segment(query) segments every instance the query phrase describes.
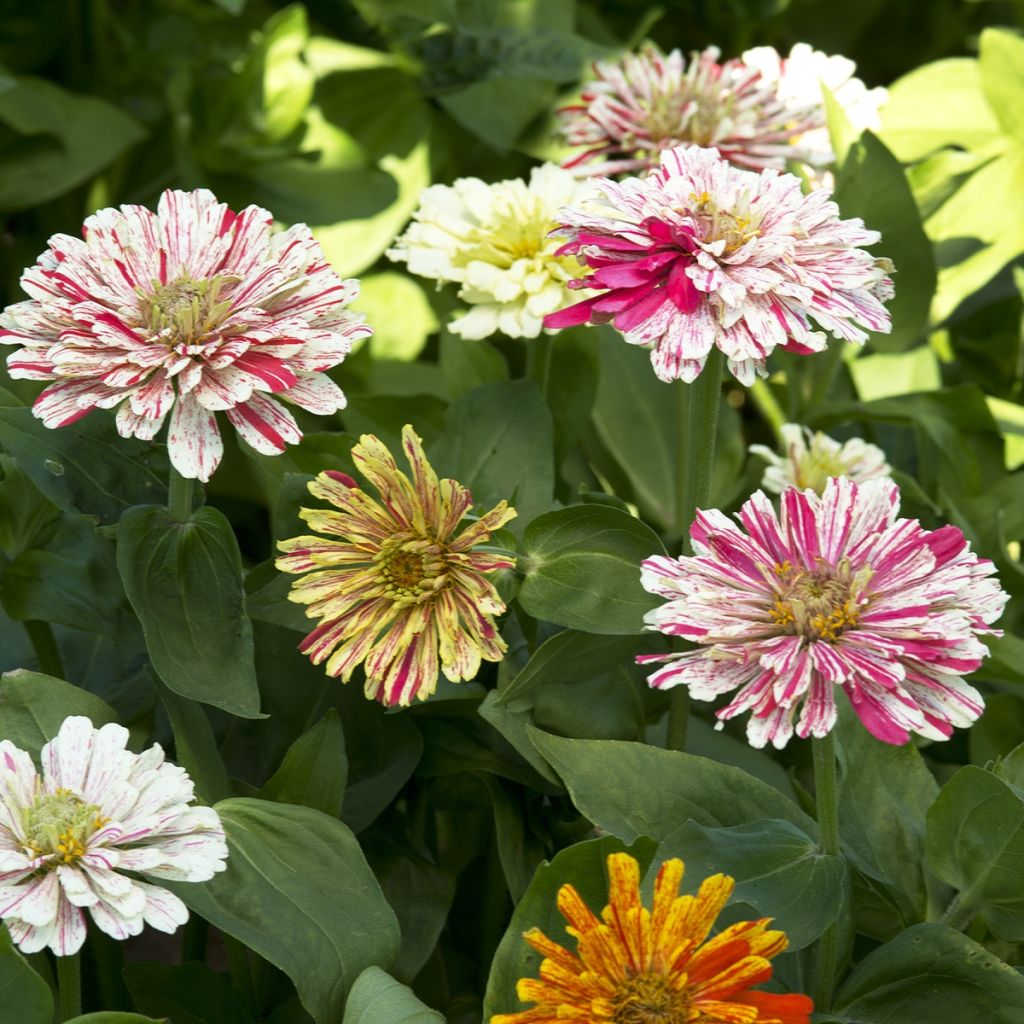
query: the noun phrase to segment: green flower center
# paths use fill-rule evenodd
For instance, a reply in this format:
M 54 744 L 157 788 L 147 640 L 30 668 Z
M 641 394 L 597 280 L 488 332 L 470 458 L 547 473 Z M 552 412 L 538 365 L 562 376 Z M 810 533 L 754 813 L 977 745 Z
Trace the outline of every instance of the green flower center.
M 36 856 L 57 856 L 66 864 L 74 863 L 85 854 L 89 838 L 107 822 L 96 805 L 88 804 L 68 790 L 61 789 L 53 794 L 37 796 L 32 805 L 23 811 L 24 845 L 32 850 Z
M 226 285 L 233 283 L 238 279 L 227 276 L 216 276 L 211 278 L 196 281 L 186 277 L 167 284 L 153 283 L 153 292 L 147 293 L 140 289 L 141 311 L 154 338 L 170 346 L 199 342 L 219 325 L 231 307 L 231 301 L 221 296 Z
M 664 974 L 646 973 L 633 976 L 616 992 L 611 1001 L 613 1006 L 612 1024 L 685 1024 L 689 1017 L 690 999 L 687 991 L 673 989 Z

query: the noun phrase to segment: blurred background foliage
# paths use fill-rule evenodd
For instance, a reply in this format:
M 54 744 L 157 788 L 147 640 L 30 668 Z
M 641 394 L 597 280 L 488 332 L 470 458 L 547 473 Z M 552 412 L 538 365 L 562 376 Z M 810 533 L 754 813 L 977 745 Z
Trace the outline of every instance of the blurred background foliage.
M 538 159 L 559 157 L 550 111 L 576 91 L 587 64 L 653 38 L 663 49 L 717 46 L 729 57 L 752 45 L 804 43 L 854 59 L 865 82 L 891 88 L 879 138 L 852 139 L 838 111 L 831 117 L 840 207 L 884 233 L 877 250 L 897 262 L 894 335 L 813 359 L 775 354 L 769 383 L 752 393 L 728 383 L 720 427 L 712 504 L 733 509 L 758 485 L 762 467 L 745 452 L 784 418 L 879 443 L 896 469 L 906 511 L 931 526 L 954 521 L 998 568 L 1012 600 L 980 678 L 990 707 L 977 727 L 925 752 L 940 780 L 965 763 L 982 766 L 1024 741 L 1024 347 L 1024 48 L 1022 0 L 863 0 L 852 6 L 809 0 L 320 0 L 280 5 L 259 0 L 0 0 L 0 280 L 4 305 L 22 298 L 17 280 L 55 232 L 74 233 L 94 209 L 126 202 L 153 206 L 164 187 L 209 187 L 236 208 L 257 202 L 283 222 L 308 222 L 338 272 L 362 278 L 359 302 L 376 333 L 335 372 L 351 403 L 333 422 L 304 417 L 305 440 L 275 460 L 241 450 L 233 440 L 207 498 L 229 516 L 241 543 L 264 719 L 252 719 L 249 704 L 205 697 L 206 710 L 153 689 L 140 628 L 117 580 L 111 526 L 130 504 L 162 501 L 167 462 L 160 447 L 116 440 L 109 415 L 97 412 L 71 430 L 45 431 L 25 408 L 39 384 L 0 380 L 0 669 L 34 663 L 22 623 L 54 623 L 70 681 L 104 698 L 139 736 L 189 737 L 193 774 L 202 777 L 203 743 L 218 741 L 233 792 L 338 811 L 356 833 L 403 929 L 395 975 L 455 1022 L 477 1022 L 492 955 L 536 865 L 588 832 L 529 730 L 589 739 L 656 740 L 666 697 L 649 691 L 630 659 L 662 641 L 635 635 L 648 600 L 636 581 L 636 560 L 681 536 L 672 484 L 679 461 L 674 391 L 653 378 L 646 353 L 627 347 L 609 328 L 575 329 L 533 343 L 462 340 L 444 329 L 457 300 L 409 276 L 383 256 L 429 184 L 474 174 L 488 181 L 525 175 Z M 511 525 L 528 552 L 544 549 L 546 510 L 576 503 L 583 549 L 559 552 L 566 565 L 588 557 L 586 519 L 637 510 L 646 524 L 627 519 L 634 557 L 601 563 L 605 590 L 633 603 L 624 620 L 560 608 L 541 573 L 528 574 L 504 629 L 511 651 L 502 665 L 399 716 L 364 701 L 357 682 L 343 689 L 294 651 L 305 622 L 269 563 L 271 539 L 293 535 L 309 476 L 327 467 L 352 471 L 348 453 L 355 436 L 369 430 L 394 445 L 403 422 L 414 423 L 439 470 L 468 484 L 480 506 L 510 497 L 522 514 Z M 800 746 L 772 756 L 748 748 L 734 726 L 716 734 L 702 713 L 694 718 L 689 746 L 800 799 L 807 766 Z M 856 883 L 879 898 L 861 933 L 881 942 L 919 919 L 899 913 L 867 872 Z M 278 1024 L 306 1019 L 277 972 L 262 983 Z M 191 983 L 128 970 L 127 986 L 169 997 Z M 985 941 L 1010 963 L 1022 962 L 1016 931 Z M 318 792 L 301 789 L 315 766 Z M 129 1005 L 124 989 L 103 998 Z

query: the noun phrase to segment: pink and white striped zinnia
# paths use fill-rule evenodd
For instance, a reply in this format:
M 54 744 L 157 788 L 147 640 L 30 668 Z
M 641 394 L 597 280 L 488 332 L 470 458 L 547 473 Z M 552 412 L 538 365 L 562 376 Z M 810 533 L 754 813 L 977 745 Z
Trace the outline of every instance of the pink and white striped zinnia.
M 747 732 L 751 745 L 784 747 L 795 730 L 799 737 L 827 735 L 836 721 L 836 688 L 843 688 L 865 727 L 879 740 L 902 745 L 912 732 L 937 741 L 950 737 L 953 726 L 969 726 L 983 711 L 982 695 L 961 677 L 979 667 L 987 651 L 978 636 L 1000 634 L 989 627 L 1000 615 L 1007 599 L 993 575 L 993 564 L 974 555 L 959 529 L 949 525 L 929 532 L 916 520 L 898 518 L 899 491 L 885 478 L 861 483 L 833 477 L 820 497 L 811 490 L 786 489 L 781 499 L 781 519 L 764 493 L 756 492 L 737 515 L 742 528 L 717 510 L 699 512 L 691 531 L 694 555 L 677 559 L 655 556 L 643 563 L 642 585 L 667 601 L 647 615 L 648 628 L 695 642 L 698 648 L 683 653 L 639 656 L 640 663 L 667 663 L 647 678 L 654 688 L 687 685 L 692 698 L 709 701 L 738 690 L 730 703 L 715 712 L 722 721 L 750 711 Z
M 17 946 L 27 954 L 49 947 L 58 957 L 78 952 L 86 937 L 85 907 L 100 930 L 119 940 L 140 933 L 145 924 L 171 934 L 189 918 L 187 908 L 176 895 L 137 876 L 202 883 L 224 868 L 228 852 L 219 816 L 209 807 L 191 806 L 193 785 L 184 769 L 166 762 L 159 744 L 138 755 L 125 749 L 129 731 L 114 723 L 95 729 L 89 719 L 78 716 L 65 719 L 57 736 L 42 748 L 40 776 L 28 754 L 7 740 L 0 741 L 0 914 Z
M 85 221 L 81 239 L 61 234 L 51 237 L 48 250 L 22 276 L 21 285 L 31 298 L 8 308 L 0 318 L 0 343 L 21 345 L 6 360 L 11 377 L 53 381 L 38 397 L 32 411 L 50 428 L 69 426 L 95 408 L 117 408 L 116 423 L 121 436 L 152 440 L 170 412 L 168 445 L 171 462 L 182 476 L 208 481 L 224 451 L 214 413 L 223 411 L 242 439 L 262 454 L 278 454 L 303 436 L 292 415 L 274 397 L 317 414 L 330 414 L 345 406 L 345 395 L 324 372 L 344 360 L 353 340 L 371 333 L 359 316 L 343 309 L 358 293 L 358 281 L 338 279 L 305 224 L 272 234 L 272 214 L 254 205 L 235 214 L 206 189 L 163 192 L 156 212 L 133 204 L 100 210 Z
M 696 379 L 713 346 L 726 354 L 730 370 L 744 385 L 765 374 L 765 358 L 777 347 L 806 354 L 826 348 L 825 330 L 843 340 L 862 343 L 870 332 L 889 333 L 892 322 L 883 302 L 892 296 L 891 263 L 859 248 L 881 240 L 858 219 L 843 220 L 825 188 L 803 195 L 798 178 L 769 169 L 757 175 L 731 167 L 715 150 L 685 147 L 662 153 L 660 167 L 645 178 L 593 179 L 604 198 L 562 210 L 560 221 L 569 240 L 559 252 L 571 254 L 593 271 L 572 284 L 598 293 L 545 318 L 546 328 L 612 322 L 628 343 L 650 348 L 655 374 L 664 381 Z

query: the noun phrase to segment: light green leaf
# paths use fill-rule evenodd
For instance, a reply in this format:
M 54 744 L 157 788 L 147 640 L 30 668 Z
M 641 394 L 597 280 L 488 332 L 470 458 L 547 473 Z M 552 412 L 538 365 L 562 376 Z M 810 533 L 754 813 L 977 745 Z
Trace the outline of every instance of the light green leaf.
M 659 599 L 647 593 L 640 584 L 641 561 L 653 555 L 665 553 L 658 536 L 639 520 L 610 506 L 591 504 L 552 511 L 532 521 L 524 533 L 525 573 L 518 595 L 519 604 L 532 616 L 577 630 L 603 634 L 637 634 L 643 630 L 643 615 L 657 604 Z
M 0 676 L 0 737 L 7 739 L 36 757 L 46 742 L 56 736 L 65 718 L 75 715 L 87 716 L 96 727 L 119 720 L 116 712 L 105 702 L 91 693 L 64 681 L 40 673 L 17 669 Z
M 839 1020 L 853 1024 L 907 1024 L 911 1021 L 933 1024 L 1018 1024 L 1024 1001 L 1024 976 L 963 934 L 937 924 L 921 924 L 909 929 L 863 958 L 840 989 L 835 1006 Z
M 688 819 L 709 827 L 728 827 L 773 818 L 785 820 L 815 839 L 818 825 L 778 790 L 737 768 L 685 753 L 664 750 L 637 742 L 563 739 L 528 726 L 529 737 L 565 783 L 575 805 L 590 821 L 629 842 L 643 834 L 662 841 Z
M 733 899 L 751 905 L 760 915 L 774 918 L 774 926 L 786 932 L 791 950 L 801 949 L 817 939 L 838 916 L 843 902 L 846 885 L 846 866 L 840 857 L 823 854 L 806 833 L 787 821 L 766 820 L 725 828 L 705 828 L 693 821 L 688 821 L 666 837 L 657 848 L 657 863 L 676 856 L 684 861 L 688 886 L 694 890 L 701 879 L 720 872 L 730 875 L 737 881 Z
M 1005 132 L 1018 138 L 1024 138 L 1024 39 L 1014 32 L 997 28 L 987 28 L 981 34 L 979 47 L 981 80 L 987 100 Z
M 252 626 L 245 611 L 239 548 L 232 529 L 224 515 L 208 505 L 195 511 L 187 523 L 178 522 L 162 507 L 138 506 L 125 513 L 118 526 L 117 563 L 128 598 L 141 622 L 153 667 L 165 684 L 180 695 L 214 705 L 241 717 L 259 717 L 259 695 L 253 663 Z
M 340 817 L 347 775 L 347 761 L 345 751 L 345 738 L 340 717 L 335 709 L 330 708 L 319 723 L 295 740 L 280 767 L 261 789 L 259 795 L 263 799 L 311 807 L 333 817 Z
M 1024 942 L 1024 797 L 996 775 L 975 766 L 969 765 L 960 769 L 944 787 L 928 812 L 926 848 L 929 866 L 940 879 L 958 890 L 959 917 L 964 918 L 979 911 L 994 934 L 1009 941 Z
M 337 1024 L 347 996 L 360 973 L 371 965 L 391 966 L 399 948 L 398 925 L 351 831 L 341 822 L 310 808 L 236 797 L 215 806 L 226 829 L 229 851 L 226 870 L 207 883 L 166 883 L 195 911 L 216 927 L 244 943 L 287 974 L 295 985 L 304 1006 L 318 1024 Z
M 364 313 L 374 332 L 369 341 L 370 350 L 376 358 L 405 361 L 415 360 L 426 344 L 428 336 L 438 329 L 439 324 L 422 287 L 407 275 L 392 270 L 366 276 L 361 279 L 359 298 L 353 303 L 352 310 Z
M 278 141 L 285 138 L 298 127 L 313 95 L 314 82 L 313 73 L 303 59 L 303 54 L 308 38 L 308 22 L 305 8 L 299 4 L 293 4 L 271 16 L 263 27 L 259 53 L 262 75 L 262 107 L 258 124 L 268 141 Z
M 444 1024 L 445 1018 L 439 1013 L 427 1007 L 406 987 L 378 967 L 370 966 L 363 971 L 356 980 L 345 1008 L 343 1024 L 379 1024 L 386 1021 L 390 1024 Z

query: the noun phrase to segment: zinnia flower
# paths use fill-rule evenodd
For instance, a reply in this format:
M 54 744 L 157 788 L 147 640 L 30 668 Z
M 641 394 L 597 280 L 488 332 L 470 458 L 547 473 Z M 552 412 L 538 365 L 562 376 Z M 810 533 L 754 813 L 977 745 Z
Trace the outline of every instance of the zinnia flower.
M 158 744 L 138 756 L 125 748 L 129 730 L 114 723 L 95 729 L 89 719 L 78 716 L 65 718 L 57 736 L 42 748 L 40 777 L 29 755 L 7 740 L 0 741 L 0 913 L 15 943 L 27 954 L 49 947 L 60 957 L 78 952 L 86 937 L 85 907 L 100 930 L 119 940 L 141 933 L 144 924 L 171 934 L 189 918 L 185 904 L 174 894 L 137 876 L 202 883 L 224 869 L 228 851 L 219 817 L 212 808 L 192 806 L 193 785 L 184 769 L 166 762 Z
M 224 451 L 214 414 L 222 410 L 244 441 L 263 454 L 278 454 L 302 437 L 294 418 L 272 395 L 317 414 L 331 414 L 346 405 L 343 393 L 323 372 L 341 362 L 355 339 L 371 333 L 358 316 L 342 309 L 358 294 L 358 281 L 338 279 L 304 224 L 273 235 L 271 214 L 255 205 L 235 214 L 205 189 L 190 192 L 164 191 L 156 213 L 138 205 L 100 210 L 85 222 L 82 240 L 58 233 L 20 282 L 31 299 L 9 307 L 0 318 L 0 342 L 23 345 L 7 358 L 11 377 L 55 381 L 42 391 L 32 410 L 50 428 L 71 425 L 94 408 L 117 408 L 116 424 L 121 436 L 152 440 L 170 412 L 168 447 L 172 465 L 185 477 L 209 480 Z
M 882 301 L 891 297 L 890 263 L 858 247 L 879 241 L 879 233 L 867 230 L 860 219 L 840 220 L 838 208 L 823 188 L 804 196 L 798 178 L 769 169 L 757 175 L 731 167 L 715 150 L 686 147 L 663 152 L 660 167 L 644 179 L 595 179 L 605 199 L 562 211 L 561 225 L 570 240 L 558 251 L 575 256 L 594 270 L 573 284 L 598 293 L 545 318 L 545 326 L 558 328 L 611 321 L 629 343 L 650 348 L 653 367 L 659 379 L 693 381 L 714 345 L 726 354 L 730 370 L 742 383 L 751 384 L 775 346 L 807 354 L 826 348 L 825 330 L 846 341 L 864 342 L 867 330 L 888 333 L 892 323 Z M 812 318 L 823 331 L 812 330 Z
M 557 253 L 561 243 L 551 238 L 560 207 L 577 203 L 589 189 L 556 165 L 546 164 L 532 170 L 529 183 L 517 179 L 488 184 L 476 178 L 459 178 L 452 186 L 434 185 L 424 190 L 413 222 L 388 253 L 391 259 L 406 262 L 411 273 L 443 282 L 460 283 L 459 297 L 471 308 L 449 325 L 452 333 L 477 341 L 500 331 L 509 337 L 535 338 L 541 333 L 543 317 L 571 300 L 567 282 L 580 276 L 582 269 L 573 257 Z
M 787 487 L 809 488 L 821 495 L 830 477 L 845 476 L 857 482 L 890 476 L 891 470 L 882 449 L 857 437 L 842 443 L 821 432 L 812 432 L 807 428 L 796 424 L 786 423 L 780 429 L 786 452 L 780 456 L 764 445 L 750 445 L 749 452 L 762 458 L 768 463 L 763 476 L 762 487 L 780 495 Z
M 525 934 L 526 941 L 543 956 L 538 979 L 523 978 L 516 987 L 520 1000 L 537 1004 L 528 1011 L 492 1016 L 490 1024 L 562 1024 L 566 1021 L 600 1024 L 809 1024 L 814 1003 L 805 995 L 754 991 L 753 986 L 769 981 L 773 972 L 770 960 L 788 947 L 784 932 L 768 929 L 771 918 L 733 923 L 708 940 L 709 933 L 734 890 L 734 879 L 721 873 L 705 879 L 694 897 L 677 894 L 685 867 L 680 859 L 665 860 L 657 874 L 651 911 L 642 905 L 639 888 L 639 864 L 630 854 L 618 853 L 608 856 L 609 902 L 598 918 L 571 884 L 560 886 L 556 906 L 568 922 L 567 931 L 577 942 L 573 953 L 534 928 Z
M 854 481 L 833 477 L 820 497 L 811 490 L 786 489 L 781 498 L 781 521 L 764 492 L 756 492 L 737 515 L 742 529 L 717 510 L 699 512 L 691 531 L 694 555 L 677 559 L 655 556 L 643 563 L 642 582 L 646 589 L 667 599 L 646 617 L 648 628 L 695 642 L 697 649 L 681 653 L 639 656 L 638 661 L 668 663 L 647 678 L 656 689 L 685 684 L 695 699 L 709 701 L 736 690 L 731 703 L 715 712 L 722 721 L 750 711 L 747 735 L 752 746 L 784 746 L 795 729 L 798 736 L 826 736 L 836 721 L 835 690 L 842 687 L 866 728 L 880 740 L 902 745 L 913 731 L 932 740 L 948 739 L 954 726 L 969 726 L 983 711 L 982 695 L 961 677 L 978 668 L 988 651 L 978 636 L 1001 634 L 988 626 L 999 618 L 1007 598 L 994 577 L 993 563 L 973 555 L 960 530 L 950 525 L 928 532 L 918 521 L 898 518 L 899 490 L 891 480 Z
M 277 544 L 285 554 L 275 563 L 283 572 L 309 573 L 293 583 L 289 600 L 308 605 L 306 615 L 321 621 L 302 642 L 300 648 L 316 665 L 327 659 L 326 672 L 347 682 L 357 666 L 364 663 L 366 695 L 389 706 L 409 704 L 414 697 L 423 700 L 435 691 L 439 669 L 453 683 L 474 678 L 482 660 L 499 662 L 507 648 L 493 620 L 506 609 L 486 574 L 515 566 L 514 557 L 472 550 L 517 514 L 505 501 L 458 531 L 473 504 L 469 491 L 454 480 L 439 479 L 424 455 L 420 439 L 408 424 L 402 431 L 403 448 L 412 469 L 412 482 L 397 466 L 389 451 L 377 437 L 364 434 L 352 450 L 353 462 L 379 493 L 378 501 L 341 472 L 325 471 L 309 484 L 310 494 L 328 501 L 340 510 L 301 509 L 301 516 L 312 529 L 330 536 L 300 536 Z
M 855 64 L 843 57 L 831 57 L 804 44 L 795 45 L 787 59 L 769 46 L 746 51 L 741 58 L 719 62 L 720 51 L 712 46 L 686 60 L 678 49 L 665 56 L 653 45 L 617 60 L 594 64 L 594 79 L 585 86 L 579 103 L 559 110 L 562 131 L 569 145 L 583 147 L 583 151 L 565 164 L 592 174 L 637 173 L 657 166 L 660 151 L 686 145 L 715 148 L 736 167 L 759 170 L 771 167 L 782 171 L 791 160 L 815 168 L 834 163 L 826 122 L 822 83 L 831 91 L 856 129 L 878 128 L 878 109 L 887 97 L 884 89 L 869 90 L 854 76 Z

